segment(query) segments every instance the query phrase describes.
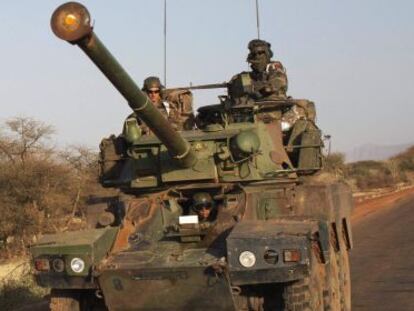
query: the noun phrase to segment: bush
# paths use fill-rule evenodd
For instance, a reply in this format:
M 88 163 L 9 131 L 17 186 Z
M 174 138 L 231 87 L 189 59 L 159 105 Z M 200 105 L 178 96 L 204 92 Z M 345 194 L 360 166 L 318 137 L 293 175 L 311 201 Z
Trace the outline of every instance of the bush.
M 343 153 L 335 152 L 337 153 L 332 153 L 325 157 L 325 170 L 332 173 L 338 174 L 342 174 L 345 168 L 345 156 Z
M 414 146 L 410 147 L 410 148 L 396 156 L 391 159 L 395 161 L 398 163 L 400 170 L 414 172 Z
M 346 175 L 348 179 L 353 179 L 360 190 L 367 190 L 371 189 L 389 187 L 394 185 L 401 180 L 400 176 L 393 173 L 391 169 L 389 164 L 385 162 L 375 161 L 361 161 L 359 162 L 351 163 L 347 166 Z
M 1 129 L 0 136 L 0 206 L 2 213 L 0 220 L 0 239 L 3 243 L 3 255 L 11 255 L 10 250 L 14 247 L 14 252 L 23 251 L 26 245 L 39 233 L 48 233 L 65 230 L 71 219 L 75 216 L 82 215 L 82 211 L 90 194 L 99 188 L 97 181 L 97 154 L 85 147 L 72 147 L 63 152 L 52 146 L 50 140 L 54 132 L 52 127 L 30 118 L 14 118 L 6 122 Z M 6 243 L 9 238 L 20 243 Z

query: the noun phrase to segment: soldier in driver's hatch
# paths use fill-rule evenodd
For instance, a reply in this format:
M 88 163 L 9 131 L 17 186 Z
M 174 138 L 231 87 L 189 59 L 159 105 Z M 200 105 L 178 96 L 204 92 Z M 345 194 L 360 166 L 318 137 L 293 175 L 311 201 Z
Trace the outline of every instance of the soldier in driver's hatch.
M 248 45 L 249 53 L 246 61 L 249 63 L 252 70 L 251 72 L 243 72 L 233 77 L 230 84 L 238 79 L 243 75 L 248 74 L 251 80 L 251 89 L 245 95 L 255 100 L 267 100 L 282 99 L 286 98 L 286 94 L 288 86 L 286 71 L 281 62 L 271 60 L 273 53 L 271 49 L 271 44 L 263 40 L 255 39 L 250 41 Z
M 200 228 L 205 229 L 209 228 L 214 222 L 217 216 L 217 209 L 216 204 L 209 193 L 205 192 L 198 192 L 193 195 L 191 208 L 193 212 L 197 214 L 199 220 Z
M 164 87 L 158 77 L 154 76 L 151 76 L 144 79 L 142 91 L 144 91 L 154 105 L 176 130 L 188 130 L 193 128 L 194 120 L 192 105 L 192 94 L 188 91 L 181 91 L 180 97 L 174 93 L 166 94 L 163 93 Z M 126 124 L 136 119 L 144 136 L 150 133 L 149 128 L 137 117 L 135 113 L 132 113 L 125 122 Z M 125 131 L 125 125 L 123 130 Z

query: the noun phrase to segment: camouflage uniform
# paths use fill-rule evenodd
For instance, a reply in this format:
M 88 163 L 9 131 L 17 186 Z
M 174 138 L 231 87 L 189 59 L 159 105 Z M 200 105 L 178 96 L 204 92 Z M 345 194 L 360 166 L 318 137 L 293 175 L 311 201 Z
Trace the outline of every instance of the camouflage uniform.
M 268 42 L 256 39 L 251 41 L 250 40 L 248 47 L 250 52 L 246 60 L 251 64 L 252 71 L 248 72 L 243 72 L 233 77 L 230 82 L 229 95 L 238 103 L 242 103 L 249 98 L 255 100 L 262 100 L 285 99 L 288 86 L 288 81 L 286 71 L 281 62 L 277 61 L 270 61 L 273 54 L 270 48 L 271 46 Z M 240 93 L 240 87 L 235 85 L 240 83 L 242 79 L 243 89 Z
M 267 64 L 266 71 L 262 72 L 254 72 L 256 71 L 249 72 L 253 82 L 253 90 L 252 97 L 255 99 L 260 99 L 272 97 L 273 98 L 285 98 L 287 90 L 287 78 L 286 71 L 281 62 L 277 61 L 273 61 Z
M 149 77 L 144 80 L 144 82 L 142 90 L 148 94 L 152 89 L 158 89 L 160 92 L 159 100 L 152 103 L 170 123 L 176 130 L 189 130 L 194 128 L 194 116 L 192 106 L 192 95 L 190 91 L 186 90 L 176 91 L 172 91 L 167 94 L 163 92 L 164 88 L 158 77 Z M 124 122 L 124 127 L 123 131 L 124 137 L 128 124 L 136 123 L 140 128 L 142 135 L 147 135 L 151 133 L 150 129 L 148 127 L 143 121 L 139 119 L 135 113 L 130 114 Z

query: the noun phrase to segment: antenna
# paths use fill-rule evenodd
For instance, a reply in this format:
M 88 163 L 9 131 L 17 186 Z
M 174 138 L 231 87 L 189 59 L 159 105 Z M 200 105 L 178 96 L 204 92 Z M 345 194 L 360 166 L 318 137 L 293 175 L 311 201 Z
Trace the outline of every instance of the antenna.
M 167 84 L 167 0 L 164 0 L 164 85 L 166 88 Z
M 259 16 L 260 18 L 259 13 L 259 0 L 254 1 L 256 2 L 256 14 L 257 30 L 257 38 L 260 39 L 260 21 Z

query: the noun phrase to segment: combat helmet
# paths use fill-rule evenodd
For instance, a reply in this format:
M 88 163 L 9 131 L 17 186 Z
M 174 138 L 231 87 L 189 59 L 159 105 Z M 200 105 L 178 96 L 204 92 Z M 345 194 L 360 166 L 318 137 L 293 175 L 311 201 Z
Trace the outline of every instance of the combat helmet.
M 250 62 L 255 59 L 255 58 L 260 52 L 264 52 L 268 58 L 269 60 L 273 57 L 273 53 L 271 49 L 271 44 L 268 42 L 264 40 L 256 39 L 252 39 L 248 44 L 249 53 L 246 61 Z
M 214 202 L 210 194 L 206 192 L 198 192 L 193 195 L 193 208 L 196 212 L 197 211 L 203 208 L 212 208 L 214 203 Z
M 149 76 L 151 77 L 148 77 L 144 80 L 143 85 L 142 91 L 148 91 L 152 89 L 157 89 L 162 90 L 164 87 L 161 83 L 160 79 L 158 77 L 154 76 Z

